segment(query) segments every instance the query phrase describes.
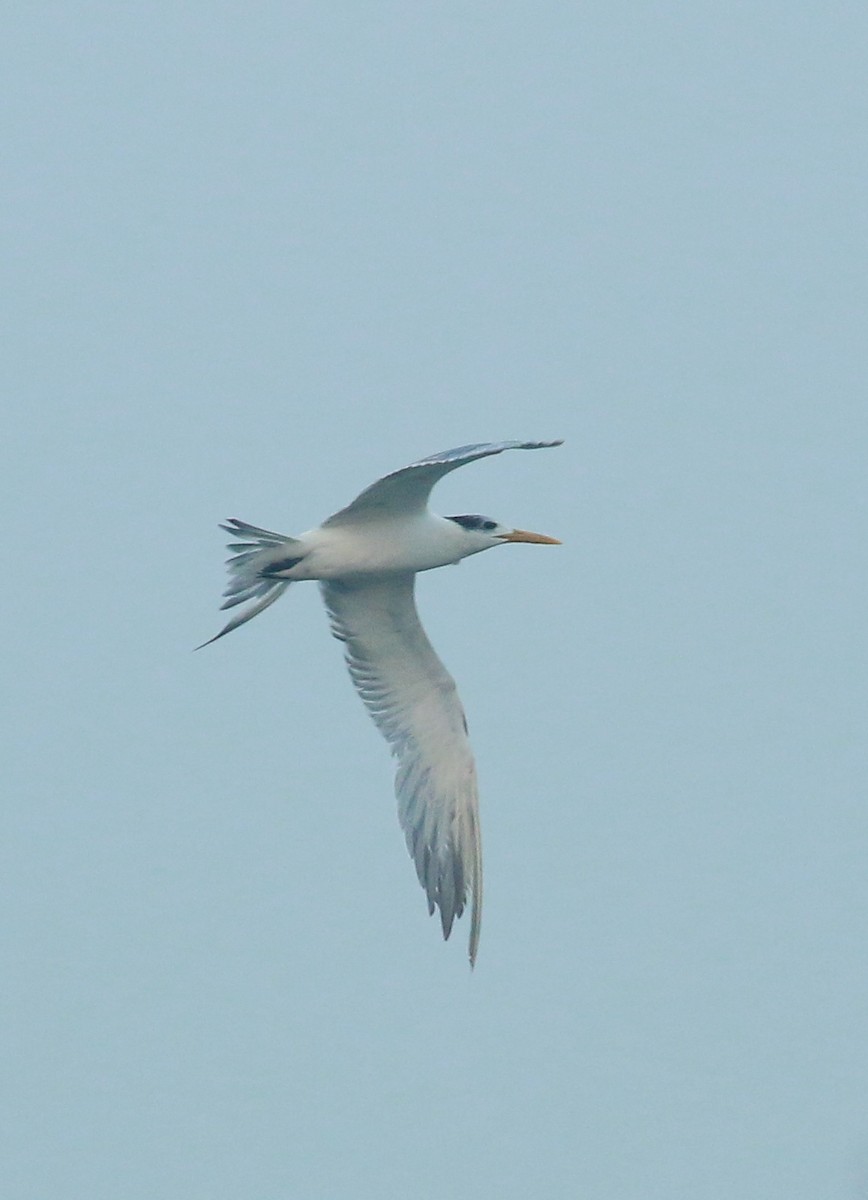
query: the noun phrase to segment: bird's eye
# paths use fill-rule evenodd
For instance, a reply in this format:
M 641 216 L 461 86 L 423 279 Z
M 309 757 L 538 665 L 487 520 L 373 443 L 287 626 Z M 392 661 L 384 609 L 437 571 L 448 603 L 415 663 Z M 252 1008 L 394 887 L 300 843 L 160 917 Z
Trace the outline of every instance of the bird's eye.
M 482 529 L 486 531 L 490 531 L 496 528 L 496 522 L 491 520 L 486 520 L 482 522 Z

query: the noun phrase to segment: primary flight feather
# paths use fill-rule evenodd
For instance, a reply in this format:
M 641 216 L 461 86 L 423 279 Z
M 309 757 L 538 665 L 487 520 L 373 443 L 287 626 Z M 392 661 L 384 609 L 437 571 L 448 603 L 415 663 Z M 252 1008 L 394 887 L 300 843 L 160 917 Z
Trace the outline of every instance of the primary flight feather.
M 505 526 L 480 514 L 440 517 L 427 508 L 430 491 L 441 477 L 467 463 L 512 449 L 537 449 L 558 446 L 562 442 L 505 442 L 465 446 L 432 455 L 379 479 L 320 526 L 294 539 L 233 519 L 220 527 L 233 536 L 224 610 L 248 603 L 207 645 L 234 630 L 275 602 L 293 581 L 318 580 L 335 637 L 344 643 L 346 662 L 355 687 L 398 761 L 395 786 L 401 825 L 432 915 L 437 906 L 445 939 L 471 896 L 470 963 L 476 962 L 482 905 L 482 858 L 476 771 L 463 710 L 453 679 L 436 654 L 421 625 L 414 601 L 415 575 L 505 543 L 559 544 L 556 539 Z

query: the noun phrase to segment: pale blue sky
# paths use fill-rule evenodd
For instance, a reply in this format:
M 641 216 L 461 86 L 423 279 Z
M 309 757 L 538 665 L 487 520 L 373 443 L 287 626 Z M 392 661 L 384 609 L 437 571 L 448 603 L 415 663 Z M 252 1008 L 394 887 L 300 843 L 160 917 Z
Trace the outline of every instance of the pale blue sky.
M 858 3 L 157 3 L 37 3 L 8 10 L 2 39 L 5 436 L 2 440 L 7 688 L 2 714 L 3 1200 L 528 1200 L 801 1200 L 868 1196 L 868 815 L 866 804 L 866 278 L 868 13 Z M 189 650 L 217 630 L 226 516 L 296 533 L 315 524 L 379 475 L 427 453 L 472 441 L 560 438 L 561 450 L 482 461 L 449 477 L 434 496 L 442 512 L 479 512 L 563 538 L 563 548 L 511 547 L 420 580 L 421 615 L 464 696 L 481 776 L 487 896 L 478 969 L 467 970 L 465 919 L 447 946 L 426 911 L 395 817 L 389 754 L 352 691 L 314 589 L 299 587 L 253 624 L 195 656 Z

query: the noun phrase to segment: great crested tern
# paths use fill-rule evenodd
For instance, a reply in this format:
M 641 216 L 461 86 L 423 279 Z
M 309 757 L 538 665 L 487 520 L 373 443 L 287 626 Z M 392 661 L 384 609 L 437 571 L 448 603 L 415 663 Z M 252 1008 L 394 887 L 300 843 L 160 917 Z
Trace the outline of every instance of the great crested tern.
M 232 519 L 220 527 L 235 538 L 227 564 L 231 576 L 222 610 L 252 602 L 204 645 L 211 644 L 271 606 L 294 581 L 318 580 L 334 636 L 344 644 L 346 661 L 353 684 L 398 761 L 395 785 L 400 823 L 431 913 L 439 908 L 444 939 L 449 937 L 454 920 L 462 915 L 469 893 L 472 898 L 469 958 L 474 965 L 478 949 L 482 904 L 482 856 L 476 771 L 464 713 L 453 679 L 436 654 L 421 625 L 414 601 L 415 575 L 506 543 L 560 544 L 557 539 L 509 527 L 482 515 L 437 516 L 427 508 L 430 491 L 441 477 L 463 465 L 507 450 L 550 448 L 563 443 L 510 441 L 464 446 L 426 457 L 380 479 L 318 527 L 293 538 Z

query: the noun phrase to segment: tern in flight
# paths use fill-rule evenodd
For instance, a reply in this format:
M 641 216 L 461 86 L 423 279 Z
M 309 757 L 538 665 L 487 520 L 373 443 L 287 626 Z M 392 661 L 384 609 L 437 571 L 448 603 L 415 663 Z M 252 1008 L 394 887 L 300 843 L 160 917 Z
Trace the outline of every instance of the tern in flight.
M 469 957 L 472 966 L 477 956 L 482 906 L 482 857 L 476 771 L 463 710 L 454 681 L 435 652 L 420 623 L 414 600 L 415 573 L 448 565 L 485 550 L 508 543 L 560 544 L 555 538 L 510 527 L 482 515 L 437 516 L 427 508 L 430 491 L 444 475 L 468 463 L 509 450 L 549 448 L 563 443 L 509 441 L 465 446 L 426 457 L 380 479 L 317 528 L 293 538 L 232 519 L 220 527 L 235 538 L 227 564 L 231 577 L 223 610 L 250 602 L 205 646 L 232 631 L 272 605 L 294 581 L 318 580 L 334 636 L 344 644 L 346 661 L 353 684 L 398 761 L 395 785 L 400 822 L 432 915 L 439 908 L 444 939 L 472 897 Z

